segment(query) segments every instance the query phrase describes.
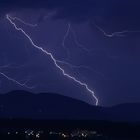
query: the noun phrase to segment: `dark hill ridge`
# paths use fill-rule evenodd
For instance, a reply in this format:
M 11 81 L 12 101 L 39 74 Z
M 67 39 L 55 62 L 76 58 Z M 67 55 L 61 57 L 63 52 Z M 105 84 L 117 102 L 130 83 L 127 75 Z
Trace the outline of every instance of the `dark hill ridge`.
M 23 91 L 13 91 L 6 94 L 4 94 L 0 95 L 0 118 L 17 118 L 38 119 L 85 119 L 100 120 L 121 121 L 140 121 L 140 104 L 124 104 L 107 108 L 93 106 L 81 101 L 67 97 L 61 95 L 49 93 L 45 93 L 35 94 L 29 92 Z

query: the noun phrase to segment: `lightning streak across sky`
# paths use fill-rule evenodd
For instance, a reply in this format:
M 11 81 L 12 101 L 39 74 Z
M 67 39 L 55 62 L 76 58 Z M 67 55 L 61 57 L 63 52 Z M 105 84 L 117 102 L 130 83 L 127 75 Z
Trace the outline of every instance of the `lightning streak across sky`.
M 82 44 L 78 41 L 77 36 L 73 28 L 70 26 L 70 30 L 73 35 L 74 41 L 77 46 L 86 52 L 88 52 L 89 54 L 90 50 L 89 50 Z
M 104 36 L 111 38 L 114 37 L 123 37 L 127 35 L 125 34 L 132 33 L 140 33 L 140 30 L 126 30 L 115 32 L 109 34 L 102 29 L 101 27 L 94 23 L 95 27 L 104 34 Z
M 68 59 L 70 55 L 68 50 L 65 44 L 66 40 L 69 35 L 71 24 L 68 23 L 67 27 L 68 25 L 68 27 L 66 32 L 63 38 L 62 43 L 63 48 L 66 50 L 67 55 Z
M 72 80 L 81 86 L 85 87 L 87 91 L 91 94 L 95 101 L 95 105 L 98 105 L 98 101 L 99 102 L 97 97 L 95 95 L 94 91 L 91 90 L 86 83 L 82 82 L 79 80 L 78 80 L 74 77 L 66 73 L 64 69 L 62 68 L 61 67 L 58 63 L 57 61 L 52 54 L 52 53 L 49 52 L 41 47 L 37 45 L 36 44 L 28 34 L 21 28 L 17 27 L 17 25 L 13 22 L 11 17 L 7 14 L 6 17 L 9 22 L 13 25 L 16 30 L 21 32 L 30 42 L 32 46 L 44 53 L 50 57 L 54 63 L 55 66 L 61 71 L 63 75 Z
M 34 24 L 28 23 L 17 17 L 11 17 L 12 20 L 16 20 L 22 23 L 27 26 L 33 27 L 37 27 L 38 25 L 39 24 Z
M 86 69 L 95 73 L 101 76 L 102 77 L 104 77 L 104 74 L 95 70 L 92 68 L 88 66 L 82 65 L 74 65 L 70 63 L 64 61 L 58 60 L 56 60 L 58 64 L 59 63 L 62 65 L 67 65 L 69 68 L 74 69 Z
M 16 80 L 15 79 L 8 76 L 4 73 L 2 72 L 0 72 L 0 76 L 1 75 L 7 79 L 7 80 L 12 81 L 12 82 L 17 84 L 18 85 L 29 89 L 33 89 L 34 87 L 33 86 L 31 87 L 27 85 L 28 80 L 23 83 L 20 82 Z M 2 67 L 4 66 L 0 67 L 0 68 L 4 68 L 6 66 Z
M 75 32 L 72 28 L 70 23 L 68 23 L 68 27 L 66 33 L 63 38 L 62 45 L 67 52 L 67 55 L 71 55 L 70 54 L 66 46 L 65 45 L 65 41 L 68 36 L 70 32 L 70 30 L 72 34 L 76 45 L 82 49 L 88 52 L 90 51 L 87 49 L 81 44 L 79 42 L 77 39 L 76 33 Z M 56 60 L 57 62 L 63 65 L 67 65 L 69 68 L 74 69 L 86 69 L 94 72 L 95 73 L 102 75 L 104 75 L 92 69 L 91 67 L 83 65 L 74 65 L 68 62 L 60 60 Z M 22 23 L 27 26 L 32 27 L 36 27 L 39 25 L 37 24 L 32 24 L 24 21 L 18 17 L 9 17 L 13 20 L 16 20 Z M 13 68 L 19 68 L 19 66 L 15 67 L 17 66 L 13 66 L 7 65 L 4 67 Z M 49 18 L 52 14 L 53 13 L 50 13 L 46 16 L 44 16 Z M 47 19 L 46 17 L 45 21 Z M 22 67 L 21 65 L 20 67 Z
M 75 45 L 86 52 L 90 53 L 89 52 L 91 51 L 89 50 L 82 44 L 78 41 L 77 36 L 75 32 L 70 23 L 68 23 L 67 31 L 66 32 L 63 38 L 62 45 L 65 50 L 66 50 L 68 55 L 69 55 L 69 53 L 65 44 L 66 40 L 70 33 L 70 31 L 72 35 L 74 40 Z
M 56 60 L 58 63 L 66 65 L 70 67 L 70 68 L 74 68 L 78 69 L 82 68 L 91 70 L 93 69 L 89 67 L 84 65 L 74 65 L 70 63 L 64 61 L 58 60 Z
M 72 28 L 70 23 L 68 23 L 68 27 L 66 33 L 63 38 L 62 45 L 67 52 L 67 55 L 71 55 L 70 54 L 66 46 L 65 45 L 65 41 L 68 36 L 70 32 L 71 31 L 73 35 L 75 43 L 75 44 L 86 51 L 89 51 L 85 48 L 84 47 L 84 46 L 78 42 L 77 37 L 74 30 Z M 95 71 L 90 67 L 83 65 L 74 65 L 68 62 L 60 60 L 56 60 L 57 62 L 63 65 L 66 65 L 72 69 L 87 69 L 89 70 L 98 73 Z M 32 27 L 36 27 L 39 25 L 37 24 L 32 24 L 24 21 L 18 17 L 9 17 L 13 20 L 16 20 L 22 23 L 27 26 Z M 15 67 L 17 66 L 13 66 L 7 65 L 3 67 L 14 68 L 19 68 L 19 66 Z M 46 16 L 44 17 L 48 17 L 49 18 L 52 13 L 50 13 Z M 20 67 L 22 67 L 21 65 Z

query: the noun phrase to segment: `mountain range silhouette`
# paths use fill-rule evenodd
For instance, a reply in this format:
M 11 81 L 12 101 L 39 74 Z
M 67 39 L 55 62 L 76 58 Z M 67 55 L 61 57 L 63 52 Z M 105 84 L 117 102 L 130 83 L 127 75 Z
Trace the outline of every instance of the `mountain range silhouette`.
M 76 120 L 98 120 L 115 121 L 132 122 L 136 122 L 140 121 L 140 103 L 130 103 L 122 104 L 110 107 L 103 107 L 90 105 L 86 103 L 79 100 L 52 93 L 41 93 L 35 94 L 30 92 L 24 91 L 20 91 L 16 90 L 18 91 L 12 91 L 5 94 L 1 94 L 0 97 L 0 118 L 3 119 L 7 118 L 24 119 L 55 119 Z

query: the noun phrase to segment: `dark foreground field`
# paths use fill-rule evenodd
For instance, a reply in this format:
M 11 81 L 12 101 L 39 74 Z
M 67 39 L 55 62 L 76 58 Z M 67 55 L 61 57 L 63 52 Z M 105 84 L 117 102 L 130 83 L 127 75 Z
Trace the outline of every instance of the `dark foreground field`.
M 85 139 L 90 140 L 140 140 L 140 123 L 119 123 L 103 121 L 93 121 L 77 120 L 74 121 L 60 120 L 15 120 L 11 119 L 7 120 L 5 119 L 1 119 L 0 122 L 0 140 L 27 140 L 25 139 L 32 140 L 36 139 L 40 140 L 55 139 L 55 140 L 60 139 L 66 139 L 70 140 L 72 139 L 81 140 Z

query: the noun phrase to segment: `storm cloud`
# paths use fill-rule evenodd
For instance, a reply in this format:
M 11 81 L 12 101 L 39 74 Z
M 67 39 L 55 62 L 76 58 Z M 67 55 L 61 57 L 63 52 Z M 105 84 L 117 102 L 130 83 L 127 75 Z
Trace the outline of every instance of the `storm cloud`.
M 118 1 L 112 0 L 105 0 L 107 1 L 99 0 L 41 0 L 43 1 L 37 0 L 26 0 L 22 1 L 16 0 L 1 0 L 0 3 L 1 14 L 12 11 L 20 10 L 25 8 L 37 10 L 35 9 L 44 9 L 57 11 L 53 18 L 60 19 L 64 19 L 75 22 L 82 22 L 92 20 L 97 20 L 97 22 L 101 20 L 112 21 L 117 22 L 121 21 L 122 22 L 127 22 L 128 24 L 132 24 L 132 20 L 134 24 L 139 23 L 140 15 L 140 8 L 139 10 L 140 3 L 139 1 L 125 0 L 116 0 Z

